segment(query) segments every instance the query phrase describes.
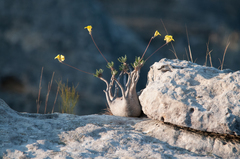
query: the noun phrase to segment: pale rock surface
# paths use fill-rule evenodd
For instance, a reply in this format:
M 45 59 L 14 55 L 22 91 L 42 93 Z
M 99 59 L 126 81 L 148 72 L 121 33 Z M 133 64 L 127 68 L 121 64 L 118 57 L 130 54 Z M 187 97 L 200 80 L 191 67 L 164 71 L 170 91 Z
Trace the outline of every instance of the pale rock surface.
M 148 85 L 142 92 L 139 98 L 144 113 L 150 118 L 155 119 L 180 126 L 192 128 L 198 130 L 223 134 L 240 135 L 240 72 L 232 72 L 229 70 L 224 70 L 222 71 L 215 68 L 203 66 L 187 61 L 163 59 L 152 65 L 148 74 Z
M 172 146 L 158 139 L 147 135 L 139 131 L 135 130 L 134 125 L 143 121 L 151 121 L 147 119 L 127 118 L 104 115 L 97 115 L 79 116 L 67 114 L 52 114 L 42 115 L 38 114 L 18 113 L 10 109 L 4 101 L 0 99 L 0 158 L 71 158 L 125 158 L 182 158 L 203 157 L 203 155 L 198 155 L 180 147 Z
M 103 115 L 93 115 L 81 116 L 66 114 L 58 114 L 58 113 L 42 115 L 42 114 L 18 113 L 11 109 L 4 101 L 0 99 L 0 158 L 6 158 L 10 159 L 21 158 L 50 158 L 61 159 L 65 158 L 69 159 L 74 158 L 152 158 L 218 158 L 222 157 L 227 158 L 238 158 L 240 151 L 239 139 L 235 137 L 217 136 L 218 135 L 190 131 L 180 127 L 163 123 L 158 121 L 145 118 L 132 118 Z

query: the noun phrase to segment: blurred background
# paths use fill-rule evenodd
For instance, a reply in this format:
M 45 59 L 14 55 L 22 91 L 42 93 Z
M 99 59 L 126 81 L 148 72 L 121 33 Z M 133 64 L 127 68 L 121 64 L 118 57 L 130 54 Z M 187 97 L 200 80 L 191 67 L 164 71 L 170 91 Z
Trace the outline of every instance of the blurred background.
M 66 58 L 65 63 L 69 64 L 82 70 L 94 73 L 96 69 L 104 69 L 103 77 L 109 80 L 111 73 L 106 67 L 106 63 L 97 50 L 92 41 L 87 31 L 83 28 L 88 25 L 93 25 L 93 36 L 99 48 L 106 57 L 108 61 L 114 61 L 117 69 L 118 65 L 117 58 L 126 54 L 130 63 L 134 61 L 135 56 L 141 56 L 145 49 L 149 40 L 157 29 L 162 35 L 162 37 L 158 37 L 153 40 L 146 54 L 146 58 L 154 51 L 164 43 L 163 38 L 167 33 L 173 35 L 175 41 L 173 44 L 179 59 L 184 60 L 188 60 L 188 43 L 186 31 L 187 30 L 193 58 L 193 61 L 199 64 L 204 65 L 206 61 L 207 43 L 208 47 L 211 52 L 212 63 L 214 67 L 218 68 L 228 41 L 231 42 L 227 50 L 224 63 L 224 67 L 235 71 L 240 69 L 240 57 L 239 53 L 240 49 L 240 12 L 239 8 L 240 4 L 240 0 L 233 0 L 229 1 L 221 0 L 195 1 L 179 0 L 170 0 L 166 1 L 158 0 L 150 0 L 146 1 L 140 0 L 71 0 L 50 0 L 46 1 L 16 0 L 0 0 L 0 96 L 12 109 L 22 112 L 37 113 L 36 101 L 38 97 L 39 85 L 42 67 L 43 71 L 41 84 L 40 105 L 40 109 L 39 113 L 44 113 L 46 96 L 48 91 L 48 85 L 51 80 L 53 72 L 55 72 L 51 89 L 47 105 L 47 113 L 51 113 L 58 86 L 56 82 L 61 80 L 71 86 L 76 86 L 80 97 L 75 109 L 75 114 L 81 115 L 105 112 L 106 102 L 103 91 L 106 87 L 104 82 L 90 75 L 79 72 L 58 62 L 54 57 L 58 54 L 63 54 Z M 163 58 L 175 59 L 171 45 L 167 45 L 149 59 L 141 72 L 140 79 L 138 84 L 137 91 L 145 88 L 147 79 L 147 73 L 151 65 Z M 59 96 L 54 111 L 59 111 L 60 98 Z M 208 60 L 207 65 L 211 66 Z

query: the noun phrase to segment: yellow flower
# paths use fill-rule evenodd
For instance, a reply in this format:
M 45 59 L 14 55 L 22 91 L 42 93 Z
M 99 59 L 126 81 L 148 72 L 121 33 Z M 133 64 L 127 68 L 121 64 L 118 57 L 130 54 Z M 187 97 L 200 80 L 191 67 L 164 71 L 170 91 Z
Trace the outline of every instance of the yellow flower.
M 58 59 L 59 62 L 63 62 L 65 59 L 66 58 L 62 55 L 58 54 L 54 59 Z
M 161 36 L 161 35 L 158 31 L 157 29 L 154 34 L 154 38 L 157 36 Z
M 171 35 L 166 35 L 164 39 L 166 42 L 167 43 L 168 43 L 175 40 L 173 38 Z
M 87 26 L 83 28 L 86 29 L 87 29 L 90 35 L 91 35 L 92 30 L 92 26 L 90 25 Z

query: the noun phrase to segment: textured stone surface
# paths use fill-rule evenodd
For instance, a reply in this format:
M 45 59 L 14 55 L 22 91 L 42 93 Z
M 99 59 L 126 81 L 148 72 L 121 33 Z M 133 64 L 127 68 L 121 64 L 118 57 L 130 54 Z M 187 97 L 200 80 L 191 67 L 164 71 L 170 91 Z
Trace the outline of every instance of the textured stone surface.
M 28 157 L 31 158 L 44 158 L 48 157 L 53 158 L 55 157 L 64 158 L 70 157 L 75 158 L 99 158 L 134 157 L 138 158 L 143 157 L 161 158 L 170 157 L 174 157 L 181 158 L 193 156 L 200 156 L 184 149 L 172 146 L 155 138 L 146 135 L 133 129 L 133 127 L 137 122 L 145 121 L 144 119 L 130 118 L 124 118 L 112 116 L 102 115 L 77 116 L 66 114 L 51 114 L 47 115 L 27 114 L 16 113 L 12 110 L 0 99 L 0 109 L 1 117 L 0 124 L 0 156 L 12 158 Z
M 215 68 L 201 66 L 187 61 L 162 59 L 161 61 L 155 63 L 151 67 L 148 76 L 148 85 L 143 91 L 139 98 L 144 113 L 151 118 L 181 126 L 192 128 L 198 130 L 226 134 L 240 135 L 240 85 L 239 87 L 240 79 L 240 72 L 230 72 L 230 70 L 224 70 L 222 71 Z
M 102 115 L 97 115 L 79 116 L 67 114 L 48 114 L 44 115 L 38 114 L 18 113 L 11 109 L 4 101 L 0 99 L 0 158 L 47 158 L 113 158 L 161 158 L 197 158 L 228 157 L 237 158 L 240 154 L 239 138 L 228 136 L 219 136 L 219 135 L 193 131 L 172 125 L 162 123 L 158 121 L 145 118 L 131 118 Z

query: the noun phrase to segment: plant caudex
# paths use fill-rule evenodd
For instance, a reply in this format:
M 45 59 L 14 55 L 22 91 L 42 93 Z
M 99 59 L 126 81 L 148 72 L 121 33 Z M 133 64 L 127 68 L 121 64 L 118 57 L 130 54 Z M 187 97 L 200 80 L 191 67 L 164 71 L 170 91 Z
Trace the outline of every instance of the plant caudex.
M 151 38 L 142 56 L 143 57 L 136 57 L 134 63 L 131 64 L 133 69 L 127 64 L 127 56 L 121 57 L 117 59 L 121 64 L 119 67 L 120 72 L 117 78 L 118 71 L 114 67 L 114 62 L 108 62 L 99 49 L 94 40 L 92 34 L 92 26 L 87 26 L 83 29 L 87 29 L 96 47 L 107 63 L 107 67 L 111 70 L 112 77 L 111 75 L 110 83 L 102 77 L 103 71 L 102 69 L 96 70 L 96 73 L 91 75 L 93 75 L 106 83 L 106 89 L 104 91 L 108 105 L 113 115 L 118 116 L 133 117 L 137 117 L 141 115 L 141 107 L 136 90 L 136 86 L 139 79 L 140 69 L 148 59 L 144 61 L 143 58 L 150 44 L 151 40 L 158 36 L 162 36 L 157 30 Z M 171 35 L 166 35 L 165 38 L 166 43 L 164 44 L 152 54 L 149 56 L 151 56 L 158 50 L 165 45 L 174 40 Z M 85 73 L 92 74 L 87 72 L 86 72 L 64 63 L 63 62 L 60 57 L 65 57 L 62 55 L 55 56 L 61 63 L 71 67 Z M 122 76 L 124 78 L 121 80 Z

